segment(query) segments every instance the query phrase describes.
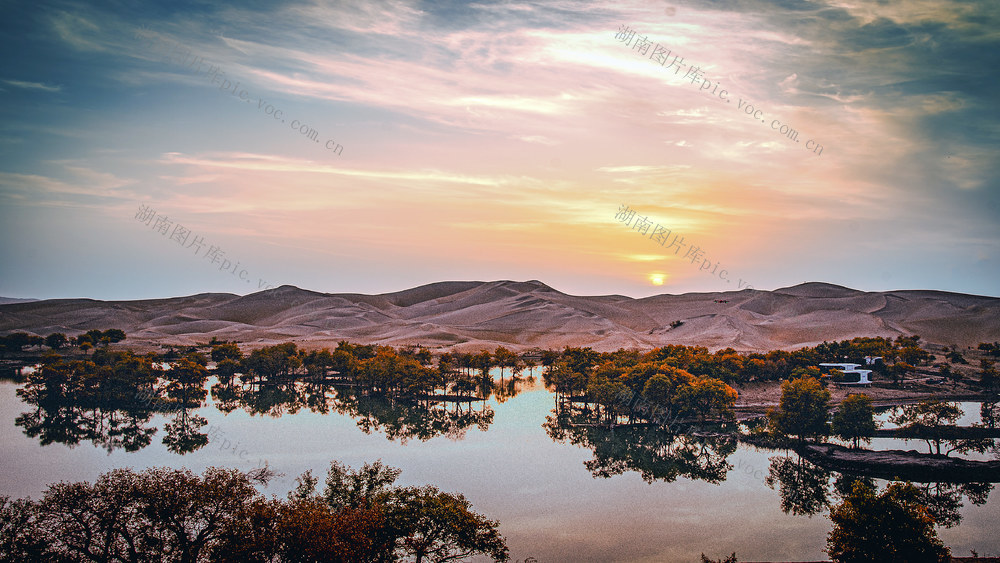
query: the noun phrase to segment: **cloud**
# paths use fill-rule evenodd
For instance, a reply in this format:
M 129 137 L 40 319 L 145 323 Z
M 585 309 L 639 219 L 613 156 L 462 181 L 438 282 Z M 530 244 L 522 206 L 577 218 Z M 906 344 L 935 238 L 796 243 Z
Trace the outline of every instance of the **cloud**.
M 62 92 L 62 86 L 51 86 L 41 83 L 16 80 L 4 80 L 5 83 L 18 88 L 38 90 L 49 92 Z

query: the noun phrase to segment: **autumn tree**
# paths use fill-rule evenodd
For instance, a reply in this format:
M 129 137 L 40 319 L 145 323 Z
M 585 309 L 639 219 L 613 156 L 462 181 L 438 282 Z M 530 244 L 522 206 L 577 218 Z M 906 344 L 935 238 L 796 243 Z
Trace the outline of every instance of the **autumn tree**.
M 894 483 L 880 494 L 859 480 L 840 505 L 833 507 L 830 514 L 834 527 L 827 539 L 827 552 L 835 563 L 865 563 L 875 561 L 888 563 L 933 562 L 951 562 L 950 553 L 938 537 L 934 527 L 934 520 L 924 505 L 920 503 L 921 494 L 912 484 Z
M 809 377 L 783 382 L 781 386 L 782 392 L 779 407 L 768 412 L 770 427 L 776 433 L 784 435 L 796 435 L 801 442 L 810 437 L 820 437 L 828 435 L 829 429 L 827 421 L 830 396 L 830 392 L 822 387 L 816 379 Z
M 286 377 L 295 372 L 302 364 L 296 345 L 292 343 L 285 343 L 272 346 L 267 346 L 252 351 L 250 355 L 244 358 L 242 362 L 242 371 L 267 380 L 277 377 Z
M 498 346 L 492 355 L 496 364 L 500 368 L 501 376 L 501 380 L 503 377 L 503 371 L 506 367 L 511 369 L 512 375 L 516 375 L 517 367 L 520 363 L 520 358 L 517 354 L 502 346 Z
M 28 561 L 80 561 L 113 562 L 169 561 L 188 563 L 200 561 L 276 563 L 314 561 L 377 563 L 404 560 L 443 562 L 485 555 L 499 562 L 508 560 L 506 543 L 498 530 L 498 523 L 472 511 L 469 502 L 460 494 L 443 493 L 432 487 L 397 488 L 391 485 L 400 471 L 375 462 L 356 472 L 334 462 L 323 495 L 314 491 L 318 480 L 305 473 L 286 501 L 264 498 L 253 485 L 267 483 L 268 471 L 244 473 L 233 469 L 208 468 L 200 477 L 186 470 L 153 468 L 137 473 L 129 469 L 117 469 L 101 475 L 96 482 L 61 483 L 50 486 L 40 501 L 14 500 L 0 496 L 0 563 Z
M 471 505 L 463 496 L 442 492 L 431 486 L 399 488 L 393 486 L 401 470 L 377 462 L 365 464 L 358 472 L 339 462 L 331 463 L 321 498 L 312 494 L 317 481 L 309 475 L 304 475 L 292 497 L 301 499 L 322 498 L 330 509 L 340 512 L 346 510 L 376 510 L 385 517 L 384 528 L 375 534 L 375 544 L 385 544 L 418 562 L 426 560 L 439 562 L 462 559 L 479 554 L 487 555 L 497 561 L 508 561 L 506 542 L 498 531 L 499 523 L 488 519 L 470 510 Z
M 703 422 L 710 414 L 714 413 L 723 420 L 731 420 L 735 417 L 732 409 L 738 397 L 737 392 L 731 387 L 718 379 L 707 377 L 699 377 L 680 389 L 678 396 L 678 403 L 682 411 L 686 414 L 696 414 Z
M 832 433 L 845 440 L 853 440 L 854 447 L 858 449 L 860 441 L 870 442 L 870 438 L 877 428 L 874 413 L 873 403 L 870 397 L 864 394 L 852 394 L 843 400 L 833 418 L 832 425 Z
M 210 468 L 200 477 L 185 470 L 155 468 L 136 473 L 129 469 L 117 469 L 101 475 L 95 483 L 58 483 L 49 487 L 40 502 L 22 501 L 20 505 L 4 506 L 0 511 L 12 513 L 23 528 L 22 538 L 15 537 L 11 553 L 22 560 L 65 561 L 140 561 L 167 560 L 189 562 L 205 560 L 209 550 L 231 523 L 243 520 L 243 511 L 250 501 L 259 496 L 247 476 L 239 471 Z M 6 534 L 0 530 L 0 542 Z
M 488 519 L 470 510 L 472 504 L 462 495 L 442 492 L 431 486 L 419 487 L 408 487 L 394 491 L 387 501 L 387 518 L 398 537 L 396 549 L 406 557 L 412 557 L 415 563 L 430 561 L 435 563 L 462 559 L 481 554 L 488 556 L 495 561 L 508 561 L 509 557 L 505 540 L 499 532 L 499 522 Z
M 623 411 L 628 402 L 622 400 L 622 396 L 631 397 L 631 392 L 621 380 L 602 377 L 592 377 L 587 386 L 587 396 L 603 408 L 605 422 L 612 423 L 616 422 L 619 413 Z

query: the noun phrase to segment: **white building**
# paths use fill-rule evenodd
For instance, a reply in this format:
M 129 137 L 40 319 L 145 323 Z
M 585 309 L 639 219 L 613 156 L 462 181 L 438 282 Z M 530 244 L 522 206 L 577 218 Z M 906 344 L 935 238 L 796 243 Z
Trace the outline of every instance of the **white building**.
M 835 382 L 839 385 L 850 386 L 871 386 L 870 374 L 873 370 L 866 370 L 856 369 L 862 364 L 848 363 L 820 363 L 819 367 L 828 367 L 837 369 L 846 375 L 851 374 L 858 374 L 858 381 L 854 382 Z

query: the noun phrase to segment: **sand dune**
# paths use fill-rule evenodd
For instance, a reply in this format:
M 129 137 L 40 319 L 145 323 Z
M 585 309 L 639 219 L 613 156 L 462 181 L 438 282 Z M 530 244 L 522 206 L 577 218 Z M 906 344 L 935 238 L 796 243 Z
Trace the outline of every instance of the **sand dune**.
M 124 301 L 65 299 L 0 304 L 0 332 L 22 330 L 42 335 L 60 331 L 73 335 L 92 328 L 122 328 L 132 344 L 191 344 L 215 338 L 258 344 L 293 341 L 307 348 L 334 346 L 338 340 L 396 345 L 417 344 L 438 348 L 473 350 L 504 345 L 515 349 L 590 346 L 600 350 L 653 347 L 665 344 L 703 345 L 713 350 L 728 347 L 743 350 L 789 349 L 857 336 L 887 336 L 918 334 L 931 343 L 974 347 L 979 342 L 1000 340 L 1000 299 L 936 291 L 864 292 L 824 283 L 808 283 L 772 291 L 746 290 L 735 292 L 662 295 L 639 299 L 622 296 L 571 296 L 538 282 L 441 282 L 393 293 L 378 295 L 320 293 L 287 286 L 244 296 L 214 293 L 167 299 Z M 682 325 L 672 328 L 672 321 L 682 321 Z

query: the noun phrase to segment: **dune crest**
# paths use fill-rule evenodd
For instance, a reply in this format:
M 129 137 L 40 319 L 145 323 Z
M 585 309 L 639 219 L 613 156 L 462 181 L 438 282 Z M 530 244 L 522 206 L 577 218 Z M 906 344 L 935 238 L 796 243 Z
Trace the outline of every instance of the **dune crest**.
M 772 291 L 752 290 L 655 296 L 639 299 L 619 295 L 575 296 L 562 293 L 536 280 L 527 281 L 439 282 L 397 292 L 377 295 L 319 293 L 287 285 L 244 296 L 210 293 L 175 298 L 131 301 L 104 301 L 85 299 L 58 299 L 0 304 L 0 332 L 23 330 L 43 336 L 57 331 L 73 334 L 90 329 L 122 328 L 132 344 L 192 344 L 215 339 L 264 344 L 292 341 L 309 348 L 335 345 L 339 340 L 394 345 L 416 344 L 462 350 L 507 346 L 515 349 L 590 346 L 601 351 L 635 347 L 645 349 L 667 344 L 703 345 L 713 350 L 728 347 L 743 351 L 791 349 L 860 336 L 920 335 L 929 343 L 965 346 L 1000 340 L 1000 298 L 921 290 L 866 292 L 815 281 Z

